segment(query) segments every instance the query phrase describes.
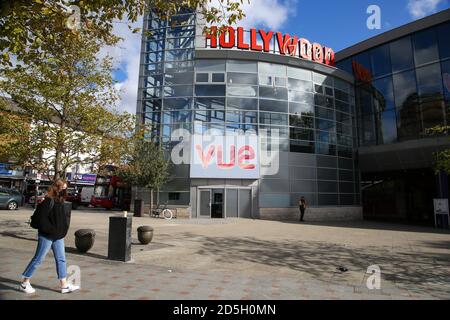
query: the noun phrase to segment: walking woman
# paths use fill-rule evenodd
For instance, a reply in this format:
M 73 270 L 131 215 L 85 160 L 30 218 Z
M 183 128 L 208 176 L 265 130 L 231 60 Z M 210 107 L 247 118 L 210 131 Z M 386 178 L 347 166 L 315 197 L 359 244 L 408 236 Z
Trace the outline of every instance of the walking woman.
M 66 194 L 67 186 L 65 182 L 57 179 L 49 189 L 44 201 L 40 204 L 40 208 L 38 228 L 38 242 L 36 252 L 28 265 L 22 275 L 22 282 L 20 286 L 20 290 L 30 294 L 36 291 L 30 284 L 30 280 L 38 266 L 39 266 L 51 248 L 55 257 L 57 275 L 61 286 L 61 293 L 69 293 L 79 289 L 79 287 L 68 283 L 66 278 L 67 274 L 66 267 L 64 238 L 68 231 L 70 221 L 66 215 L 64 208 L 64 198 Z
M 303 222 L 304 220 L 304 216 L 307 206 L 307 204 L 305 198 L 302 196 L 299 202 L 300 218 L 300 222 Z

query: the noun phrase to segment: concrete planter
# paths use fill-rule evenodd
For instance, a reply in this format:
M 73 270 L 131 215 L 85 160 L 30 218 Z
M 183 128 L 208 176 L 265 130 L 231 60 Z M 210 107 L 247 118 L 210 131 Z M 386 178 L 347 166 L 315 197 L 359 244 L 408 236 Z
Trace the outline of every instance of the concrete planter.
M 93 246 L 95 241 L 95 231 L 91 229 L 80 229 L 75 232 L 75 245 L 79 252 L 84 253 L 88 252 Z
M 153 235 L 153 228 L 149 226 L 142 226 L 137 229 L 138 233 L 138 239 L 142 245 L 143 244 L 146 245 L 152 241 Z

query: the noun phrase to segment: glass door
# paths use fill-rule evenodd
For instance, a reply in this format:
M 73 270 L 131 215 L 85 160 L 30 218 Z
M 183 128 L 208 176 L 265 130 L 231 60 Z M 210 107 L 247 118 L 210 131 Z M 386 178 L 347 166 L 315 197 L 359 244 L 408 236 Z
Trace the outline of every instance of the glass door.
M 211 216 L 211 190 L 200 190 L 199 201 L 199 216 L 205 218 L 205 217 L 210 218 Z

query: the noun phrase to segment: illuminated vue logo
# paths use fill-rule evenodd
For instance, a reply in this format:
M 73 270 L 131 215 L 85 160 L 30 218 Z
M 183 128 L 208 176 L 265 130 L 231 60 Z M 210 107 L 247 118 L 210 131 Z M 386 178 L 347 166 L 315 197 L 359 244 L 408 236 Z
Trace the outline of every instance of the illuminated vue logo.
M 265 176 L 277 174 L 279 170 L 279 132 L 271 132 L 270 139 L 263 131 L 259 137 L 254 131 L 240 132 L 235 132 L 226 135 L 220 134 L 211 129 L 202 134 L 197 134 L 191 135 L 189 131 L 184 129 L 178 129 L 173 132 L 171 137 L 172 141 L 179 141 L 172 150 L 171 155 L 171 160 L 175 165 L 190 164 L 190 178 L 197 178 L 243 179 L 259 179 L 262 173 Z M 270 151 L 266 147 L 270 145 Z
M 274 39 L 277 46 L 279 54 L 293 56 L 323 64 L 333 66 L 335 65 L 335 53 L 331 48 L 325 47 L 318 43 L 312 43 L 307 39 L 294 36 L 293 37 L 288 34 L 282 34 L 278 32 L 250 29 L 250 42 L 245 42 L 245 30 L 241 27 L 235 28 L 230 26 L 219 32 L 217 27 L 213 26 L 205 36 L 206 43 L 206 47 L 230 49 L 235 48 L 243 50 L 247 50 L 271 53 L 271 44 Z

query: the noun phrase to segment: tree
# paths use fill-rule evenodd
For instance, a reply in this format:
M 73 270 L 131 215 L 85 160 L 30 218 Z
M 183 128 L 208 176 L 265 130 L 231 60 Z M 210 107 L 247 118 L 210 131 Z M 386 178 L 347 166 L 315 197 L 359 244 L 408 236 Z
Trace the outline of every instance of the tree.
M 152 141 L 148 141 L 141 136 L 134 141 L 134 146 L 124 163 L 119 167 L 118 174 L 124 181 L 130 183 L 131 185 L 143 188 L 148 188 L 150 191 L 150 211 L 153 207 L 153 193 L 155 189 L 157 190 L 163 186 L 169 179 L 169 161 L 164 157 L 164 153 L 157 144 Z
M 126 16 L 130 23 L 136 22 L 139 17 L 144 14 L 149 4 L 156 9 L 162 18 L 169 18 L 183 8 L 198 8 L 208 23 L 222 25 L 229 25 L 244 17 L 242 6 L 245 0 L 129 0 L 1 0 L 0 5 L 0 65 L 11 63 L 11 55 L 20 61 L 27 63 L 33 63 L 45 57 L 47 52 L 52 50 L 53 38 L 59 37 L 58 41 L 64 41 L 64 38 L 69 37 L 68 27 L 75 33 L 82 29 L 91 38 L 98 39 L 110 45 L 116 44 L 121 40 L 113 34 L 114 21 L 121 20 Z M 132 32 L 140 32 L 140 28 L 135 28 Z M 211 6 L 213 2 L 217 2 L 218 6 Z
M 128 134 L 133 131 L 135 123 L 134 118 L 128 114 L 121 114 L 114 110 L 114 105 L 119 97 L 112 78 L 112 61 L 107 57 L 101 60 L 96 56 L 104 42 L 89 37 L 89 32 L 82 32 L 63 37 L 58 32 L 66 33 L 56 28 L 50 31 L 56 36 L 46 53 L 46 58 L 27 65 L 6 66 L 0 70 L 0 91 L 10 96 L 22 114 L 29 119 L 31 129 L 30 136 L 33 143 L 23 141 L 32 151 L 30 155 L 41 154 L 39 159 L 29 157 L 28 161 L 33 162 L 42 170 L 53 171 L 55 180 L 64 176 L 67 168 L 75 164 L 85 164 L 118 161 L 120 151 L 105 146 L 116 141 L 126 139 Z
M 450 149 L 444 149 L 446 150 L 441 150 L 433 153 L 435 174 L 437 175 L 442 172 L 450 174 Z M 440 125 L 427 129 L 425 133 L 429 136 L 443 136 L 447 135 L 450 130 L 450 126 Z

